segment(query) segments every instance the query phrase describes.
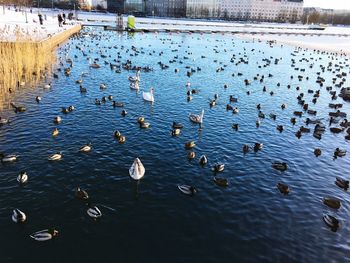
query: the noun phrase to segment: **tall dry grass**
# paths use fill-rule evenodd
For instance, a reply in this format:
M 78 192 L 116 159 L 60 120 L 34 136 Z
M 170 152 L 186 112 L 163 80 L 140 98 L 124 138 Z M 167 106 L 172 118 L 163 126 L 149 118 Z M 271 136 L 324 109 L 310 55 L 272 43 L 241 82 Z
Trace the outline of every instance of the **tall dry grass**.
M 29 34 L 24 32 L 20 28 L 16 28 L 14 32 L 9 32 L 15 36 L 15 41 L 10 42 L 6 41 L 1 41 L 1 39 L 6 39 L 4 31 L 0 31 L 0 110 L 9 105 L 11 98 L 18 89 L 33 87 L 37 85 L 40 81 L 51 73 L 54 63 L 56 62 L 55 49 L 57 45 L 64 41 L 74 33 L 80 31 L 80 26 L 66 31 L 57 35 L 41 41 L 33 40 Z

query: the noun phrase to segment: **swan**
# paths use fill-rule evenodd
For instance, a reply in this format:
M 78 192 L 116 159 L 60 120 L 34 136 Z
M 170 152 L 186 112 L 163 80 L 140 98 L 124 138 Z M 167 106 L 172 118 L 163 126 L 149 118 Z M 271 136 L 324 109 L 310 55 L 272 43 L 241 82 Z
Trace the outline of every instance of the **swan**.
M 129 78 L 128 78 L 130 82 L 139 82 L 140 80 L 140 71 L 139 70 L 137 71 L 135 76 L 129 76 Z
M 192 121 L 192 122 L 201 124 L 203 121 L 204 113 L 204 109 L 203 109 L 200 115 L 195 114 L 191 113 L 189 116 L 190 121 Z
M 54 161 L 59 160 L 62 158 L 62 152 L 58 152 L 48 157 L 49 162 L 50 161 Z
M 6 162 L 12 162 L 17 161 L 17 159 L 18 155 L 5 155 L 1 153 L 0 154 L 1 161 L 5 163 Z
M 129 175 L 135 180 L 139 180 L 143 177 L 145 173 L 145 169 L 139 158 L 136 158 L 131 166 L 129 170 Z
M 183 193 L 187 195 L 190 195 L 192 196 L 198 191 L 194 188 L 196 187 L 185 185 L 178 185 L 178 189 Z
M 152 88 L 151 87 L 149 92 L 143 92 L 143 99 L 146 101 L 154 102 L 154 97 L 153 92 L 154 94 L 154 89 Z
M 97 206 L 92 206 L 94 207 L 89 207 L 88 211 L 87 209 L 87 214 L 91 217 L 95 219 L 100 218 L 102 215 L 101 211 L 99 210 Z
M 50 82 L 49 84 L 45 84 L 44 87 L 44 89 L 50 89 L 52 87 Z
M 82 152 L 87 152 L 91 151 L 92 147 L 92 144 L 90 143 L 87 144 L 81 147 L 79 151 Z
M 18 209 L 14 209 L 13 212 L 12 218 L 13 222 L 18 223 L 22 223 L 26 221 L 26 217 L 25 213 Z
M 84 190 L 79 187 L 77 187 L 75 191 L 75 196 L 80 199 L 86 200 L 89 199 L 88 193 Z
M 140 89 L 139 84 L 139 83 L 137 80 L 136 82 L 130 83 L 130 89 L 139 90 Z
M 23 184 L 27 182 L 28 180 L 28 176 L 26 172 L 25 171 L 21 171 L 17 178 L 17 181 L 21 184 Z
M 45 241 L 50 240 L 56 236 L 57 236 L 59 232 L 55 229 L 53 228 L 49 228 L 51 229 L 47 229 L 36 232 L 30 235 L 30 237 L 37 241 Z

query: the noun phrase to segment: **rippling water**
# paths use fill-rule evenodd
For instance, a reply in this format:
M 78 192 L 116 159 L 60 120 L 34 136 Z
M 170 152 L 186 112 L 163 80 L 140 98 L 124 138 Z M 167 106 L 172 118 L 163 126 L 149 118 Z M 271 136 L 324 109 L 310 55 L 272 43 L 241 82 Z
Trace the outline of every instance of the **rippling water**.
M 41 86 L 16 92 L 14 103 L 27 106 L 27 112 L 16 114 L 10 110 L 2 112 L 1 116 L 10 117 L 11 123 L 0 128 L 0 152 L 20 154 L 17 163 L 1 165 L 0 190 L 1 262 L 35 261 L 70 262 L 142 262 L 343 262 L 349 260 L 350 245 L 348 237 L 350 233 L 348 193 L 334 185 L 335 176 L 348 177 L 349 156 L 333 160 L 333 152 L 336 147 L 348 150 L 350 144 L 344 138 L 345 133 L 333 134 L 328 130 L 330 96 L 324 86 L 333 86 L 332 79 L 338 72 L 326 72 L 321 74 L 326 80 L 316 104 L 311 103 L 314 94 L 307 94 L 308 89 L 321 89 L 315 81 L 321 65 L 348 63 L 347 58 L 306 51 L 295 52 L 294 48 L 241 40 L 227 35 L 153 34 L 120 34 L 96 30 L 97 37 L 73 38 L 57 51 L 64 65 L 58 79 L 51 79 L 53 89 L 45 90 Z M 328 127 L 321 141 L 306 133 L 299 140 L 294 134 L 309 116 L 305 113 L 294 126 L 289 122 L 295 110 L 302 110 L 295 97 L 301 92 L 305 92 L 305 99 Z M 153 67 L 154 71 L 141 74 L 141 91 L 155 87 L 155 101 L 153 105 L 143 101 L 141 93 L 130 90 L 128 76 L 135 73 L 124 70 L 117 74 L 104 61 L 115 63 L 119 51 L 121 63 L 129 59 L 136 65 Z M 87 216 L 87 205 L 74 198 L 74 189 L 77 185 L 85 188 L 104 215 L 97 223 Z M 37 243 L 29 238 L 29 234 L 55 225 L 60 232 L 59 237 L 47 243 Z M 222 176 L 229 180 L 229 186 L 223 189 L 214 184 L 210 167 L 218 160 L 226 165 Z M 138 184 L 129 177 L 128 170 L 135 157 L 140 157 L 146 169 L 145 176 Z M 112 94 L 115 100 L 124 102 L 128 115 L 122 118 L 120 108 L 113 108 L 110 101 L 96 107 L 93 99 Z M 342 223 L 337 233 L 329 230 L 321 219 L 324 213 L 334 214 Z M 19 208 L 27 214 L 28 220 L 24 225 L 16 225 L 10 220 L 13 208 Z M 329 196 L 339 198 L 343 204 L 337 212 L 322 204 L 322 198 Z M 205 109 L 203 130 L 188 121 L 188 113 L 198 113 Z M 198 194 L 193 197 L 185 196 L 178 191 L 177 184 L 189 184 L 198 188 Z M 196 160 L 188 161 L 184 143 L 190 140 L 196 140 Z M 242 145 L 257 142 L 265 144 L 262 151 L 243 154 Z M 185 124 L 180 137 L 171 137 L 171 125 L 174 120 Z M 238 103 L 232 104 L 241 110 L 235 115 L 225 109 L 231 94 L 238 97 Z M 289 169 L 282 173 L 272 169 L 271 163 L 277 160 L 288 162 Z M 17 184 L 16 177 L 21 170 L 27 170 L 29 182 L 22 187 Z M 278 181 L 290 185 L 291 192 L 288 196 L 281 195 L 276 187 Z M 191 101 L 187 101 L 186 81 L 191 81 L 191 88 L 200 90 Z M 81 94 L 76 81 L 83 71 L 89 74 L 83 78 L 83 85 L 88 91 L 86 95 Z M 135 119 L 141 115 L 152 124 L 149 129 L 140 129 Z M 64 76 L 65 58 L 71 58 L 73 62 L 71 77 Z M 57 151 L 63 151 L 63 160 L 50 163 L 46 157 Z M 78 153 L 79 148 L 89 142 L 93 143 L 93 151 L 88 154 Z M 99 58 L 100 69 L 89 69 L 88 57 Z M 118 144 L 113 135 L 116 129 L 126 136 L 125 144 Z M 256 128 L 259 102 L 267 118 L 261 120 L 261 126 Z M 207 155 L 210 163 L 205 167 L 199 167 L 198 160 L 201 154 Z M 59 109 L 74 104 L 76 110 L 65 116 Z M 186 66 L 202 68 L 188 79 Z M 208 102 L 216 93 L 220 96 L 217 105 L 211 109 Z M 297 68 L 306 68 L 305 72 L 296 71 L 291 66 L 291 59 L 295 59 Z M 58 115 L 62 116 L 62 124 L 55 126 L 52 119 Z M 322 155 L 316 159 L 313 153 L 314 148 L 322 148 Z M 263 84 L 252 78 L 258 74 L 266 76 Z M 50 135 L 56 126 L 61 131 L 56 139 Z M 169 69 L 161 70 L 157 62 L 169 64 Z M 270 112 L 277 114 L 276 122 L 267 117 Z M 281 134 L 276 129 L 277 124 L 284 125 L 285 129 Z M 104 92 L 99 89 L 100 83 L 106 83 L 108 87 Z M 234 131 L 231 127 L 232 123 L 239 123 L 239 131 Z M 344 103 L 342 110 L 350 114 L 348 103 Z M 251 79 L 251 85 L 245 87 L 243 79 Z M 42 96 L 42 103 L 36 104 L 35 96 Z M 236 64 L 243 56 L 249 63 Z M 271 59 L 271 64 L 265 67 L 264 58 Z M 89 56 L 83 56 L 77 46 L 82 48 Z M 288 105 L 284 111 L 280 107 L 282 102 Z M 140 52 L 135 56 L 132 45 Z M 224 67 L 223 71 L 216 73 L 218 67 Z M 178 55 L 175 63 L 168 62 Z M 299 81 L 297 75 L 303 75 L 304 79 Z M 275 58 L 281 59 L 278 64 L 274 64 Z M 302 57 L 310 60 L 298 62 Z M 234 63 L 229 62 L 234 53 Z M 334 103 L 344 102 L 339 98 Z M 340 70 L 349 73 L 348 68 Z M 224 89 L 226 82 L 230 88 Z M 86 28 L 90 32 L 96 29 Z

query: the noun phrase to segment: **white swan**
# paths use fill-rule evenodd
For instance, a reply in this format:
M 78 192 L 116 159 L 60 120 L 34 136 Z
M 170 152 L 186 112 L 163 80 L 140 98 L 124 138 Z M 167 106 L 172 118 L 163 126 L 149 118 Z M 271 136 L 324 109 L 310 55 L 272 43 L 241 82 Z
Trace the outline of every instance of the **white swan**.
M 204 109 L 203 109 L 200 115 L 195 114 L 191 113 L 189 116 L 189 118 L 192 122 L 197 123 L 202 123 L 203 121 L 204 113 Z
M 139 90 L 140 89 L 139 84 L 139 83 L 137 80 L 136 82 L 130 83 L 130 88 L 135 90 Z
M 128 78 L 130 82 L 139 82 L 140 80 L 140 71 L 139 70 L 137 71 L 135 76 L 129 76 L 129 78 Z
M 133 179 L 137 180 L 141 179 L 144 175 L 145 173 L 145 169 L 139 158 L 136 158 L 133 163 L 129 170 L 129 174 Z
M 154 89 L 152 88 L 150 88 L 150 92 L 143 92 L 143 99 L 147 101 L 154 102 L 154 94 L 153 96 Z

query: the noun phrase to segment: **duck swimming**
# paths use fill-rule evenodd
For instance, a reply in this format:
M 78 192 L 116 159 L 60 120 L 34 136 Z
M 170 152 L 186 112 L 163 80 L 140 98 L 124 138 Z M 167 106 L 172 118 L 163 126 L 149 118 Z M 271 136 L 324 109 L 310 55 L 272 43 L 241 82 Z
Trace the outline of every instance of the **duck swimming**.
M 185 148 L 188 149 L 194 148 L 196 145 L 194 141 L 190 141 L 185 143 Z
M 224 187 L 228 186 L 229 184 L 228 180 L 222 177 L 216 177 L 216 175 L 213 179 L 215 183 L 219 186 Z
M 40 231 L 36 232 L 30 235 L 30 237 L 37 241 L 46 241 L 50 240 L 58 235 L 59 232 L 55 229 L 53 228 L 49 228 L 51 229 L 47 229 Z
M 28 180 L 28 176 L 26 172 L 25 171 L 21 171 L 17 178 L 17 181 L 21 184 L 25 184 Z
M 80 199 L 84 200 L 88 200 L 89 198 L 88 193 L 84 190 L 79 187 L 77 187 L 75 191 L 75 196 Z
M 328 214 L 327 214 L 323 216 L 323 219 L 327 226 L 331 228 L 334 232 L 335 231 L 339 228 L 339 220 L 332 216 Z
M 289 187 L 287 186 L 289 185 L 284 184 L 279 182 L 277 185 L 277 187 L 282 194 L 287 195 L 290 191 Z
M 59 132 L 60 131 L 56 128 L 55 128 L 52 133 L 52 136 L 56 137 L 57 135 L 58 137 Z
M 2 153 L 0 153 L 1 162 L 6 163 L 10 162 L 14 162 L 18 160 L 17 159 L 18 155 L 13 155 L 15 154 L 9 155 L 5 155 Z
M 92 144 L 90 143 L 87 144 L 81 147 L 79 151 L 82 152 L 90 152 L 92 148 Z
M 188 159 L 191 160 L 195 158 L 195 152 L 194 151 L 190 151 L 188 154 Z
M 339 187 L 345 190 L 347 190 L 349 187 L 349 181 L 339 177 L 336 177 L 336 179 L 335 184 Z
M 8 124 L 10 122 L 9 119 L 4 118 L 0 117 L 0 126 L 6 124 Z
M 338 157 L 344 157 L 346 154 L 346 150 L 341 150 L 340 148 L 336 148 L 334 152 L 334 156 L 335 158 Z
M 323 201 L 323 203 L 331 208 L 335 209 L 339 209 L 341 205 L 339 200 L 332 198 L 324 198 Z
M 197 194 L 197 189 L 196 191 L 195 187 L 186 185 L 178 185 L 178 189 L 183 193 L 187 195 L 191 195 L 192 197 L 196 192 Z
M 263 144 L 261 143 L 255 143 L 254 146 L 254 151 L 257 152 L 257 151 L 262 150 L 263 146 Z
M 61 159 L 62 157 L 62 152 L 58 152 L 48 157 L 48 160 L 51 161 L 56 161 Z
M 26 217 L 25 213 L 18 209 L 14 209 L 13 211 L 12 220 L 13 222 L 18 223 L 22 223 L 26 221 Z
M 172 125 L 172 128 L 175 129 L 182 129 L 183 127 L 184 126 L 180 123 L 174 121 Z
M 216 173 L 217 172 L 223 172 L 225 167 L 226 166 L 222 163 L 217 163 L 213 166 L 212 170 Z
M 90 206 L 87 211 L 87 214 L 92 218 L 96 220 L 97 219 L 101 217 L 102 217 L 102 213 L 101 212 L 97 206 Z
M 206 156 L 204 155 L 202 155 L 199 159 L 199 164 L 203 166 L 207 164 L 208 161 Z
M 285 171 L 289 168 L 288 167 L 287 163 L 283 162 L 276 161 L 272 163 L 272 167 L 277 170 L 281 171 Z
M 181 131 L 180 129 L 173 129 L 171 133 L 172 136 L 176 136 L 180 135 Z
M 317 148 L 314 150 L 315 157 L 316 156 L 317 157 L 321 155 L 322 153 L 321 149 Z
M 56 116 L 54 119 L 54 123 L 57 124 L 61 123 L 62 119 L 60 116 Z

